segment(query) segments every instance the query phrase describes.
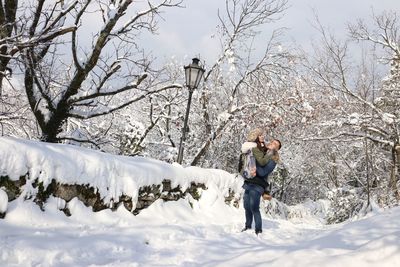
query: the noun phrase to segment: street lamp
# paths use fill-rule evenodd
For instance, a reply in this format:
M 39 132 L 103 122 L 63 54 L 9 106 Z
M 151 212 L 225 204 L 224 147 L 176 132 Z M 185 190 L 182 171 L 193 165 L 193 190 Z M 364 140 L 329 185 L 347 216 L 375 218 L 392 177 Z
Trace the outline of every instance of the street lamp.
M 194 91 L 199 85 L 205 71 L 206 70 L 199 65 L 200 60 L 197 58 L 193 58 L 192 63 L 187 66 L 184 66 L 186 82 L 186 84 L 189 90 L 189 95 L 184 122 L 181 139 L 180 142 L 178 155 L 177 162 L 181 165 L 183 158 L 184 143 L 186 139 L 187 127 L 189 115 L 192 96 Z

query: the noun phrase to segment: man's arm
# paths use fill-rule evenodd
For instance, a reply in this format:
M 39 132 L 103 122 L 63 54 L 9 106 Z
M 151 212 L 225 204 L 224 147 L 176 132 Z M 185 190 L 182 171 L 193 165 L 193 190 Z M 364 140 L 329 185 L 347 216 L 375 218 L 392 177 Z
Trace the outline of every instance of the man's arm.
M 257 162 L 260 166 L 264 166 L 271 160 L 273 155 L 272 151 L 269 150 L 265 153 L 256 147 L 252 149 L 253 154 Z

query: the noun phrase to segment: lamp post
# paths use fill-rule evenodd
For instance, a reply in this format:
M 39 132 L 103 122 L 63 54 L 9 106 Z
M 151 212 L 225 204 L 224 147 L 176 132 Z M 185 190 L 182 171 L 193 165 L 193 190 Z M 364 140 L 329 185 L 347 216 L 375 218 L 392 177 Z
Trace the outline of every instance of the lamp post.
M 177 161 L 180 165 L 182 163 L 183 157 L 184 143 L 186 139 L 187 129 L 188 120 L 189 116 L 191 101 L 194 90 L 198 87 L 205 71 L 205 69 L 200 66 L 199 63 L 200 60 L 197 58 L 193 58 L 192 63 L 187 66 L 184 66 L 186 82 L 189 91 L 189 95 L 184 122 L 184 124 L 180 141 L 178 156 Z

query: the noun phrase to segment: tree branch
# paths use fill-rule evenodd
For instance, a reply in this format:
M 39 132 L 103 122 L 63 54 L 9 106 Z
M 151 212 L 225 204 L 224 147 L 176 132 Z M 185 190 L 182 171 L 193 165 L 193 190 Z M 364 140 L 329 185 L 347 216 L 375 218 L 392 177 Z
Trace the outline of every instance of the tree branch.
M 145 98 L 150 95 L 174 88 L 183 88 L 183 86 L 174 84 L 175 85 L 169 85 L 153 91 L 150 91 L 127 102 L 123 104 L 116 107 L 110 108 L 104 111 L 95 112 L 91 114 L 89 113 L 85 115 L 82 115 L 75 113 L 74 114 L 72 110 L 69 114 L 72 118 L 73 117 L 81 119 L 87 119 L 96 117 L 108 114 L 121 109 L 135 102 L 137 102 Z

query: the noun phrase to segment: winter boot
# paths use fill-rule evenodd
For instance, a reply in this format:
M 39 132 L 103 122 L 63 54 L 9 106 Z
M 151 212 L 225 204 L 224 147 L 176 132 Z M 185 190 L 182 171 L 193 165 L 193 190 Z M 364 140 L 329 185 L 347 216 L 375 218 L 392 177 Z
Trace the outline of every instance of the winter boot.
M 244 232 L 252 228 L 250 227 L 245 226 L 241 231 L 242 232 Z

